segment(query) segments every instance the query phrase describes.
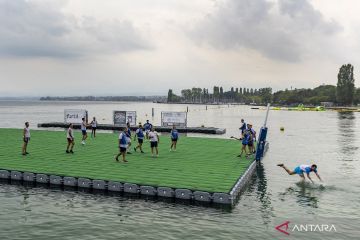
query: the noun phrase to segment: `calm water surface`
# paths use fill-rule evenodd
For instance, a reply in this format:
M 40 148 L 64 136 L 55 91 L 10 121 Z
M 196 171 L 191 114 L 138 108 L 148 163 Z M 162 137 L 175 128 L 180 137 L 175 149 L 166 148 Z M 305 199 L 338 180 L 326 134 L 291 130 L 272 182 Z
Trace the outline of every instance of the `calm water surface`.
M 100 195 L 51 189 L 36 188 L 0 183 L 0 239 L 185 239 L 360 239 L 360 167 L 359 163 L 360 153 L 360 113 L 341 114 L 336 112 L 299 112 L 271 111 L 268 124 L 270 148 L 246 191 L 232 210 L 206 207 Z M 96 116 L 101 123 L 111 123 L 112 110 L 137 110 L 138 120 L 143 122 L 148 118 L 158 125 L 160 121 L 160 111 L 184 111 L 187 105 L 175 105 L 144 103 L 46 102 L 32 101 L 0 101 L 0 128 L 22 128 L 24 121 L 30 121 L 32 128 L 36 128 L 36 123 L 63 120 L 63 109 L 68 108 L 86 108 L 89 112 L 89 117 Z M 265 111 L 253 110 L 246 106 L 209 106 L 207 112 L 204 105 L 189 105 L 188 126 L 213 126 L 226 128 L 227 132 L 223 138 L 239 134 L 238 130 L 240 119 L 244 118 L 258 129 L 263 123 Z M 283 170 L 275 165 L 282 162 L 292 168 L 300 164 L 318 163 L 320 174 L 324 180 L 324 185 L 301 185 L 297 176 L 288 176 Z M 295 225 L 320 224 L 334 225 L 337 232 L 303 232 L 291 231 Z M 286 221 L 290 221 L 289 236 L 277 231 L 274 227 Z M 155 108 L 155 119 L 151 118 L 151 107 Z M 285 128 L 284 132 L 278 131 L 281 126 Z

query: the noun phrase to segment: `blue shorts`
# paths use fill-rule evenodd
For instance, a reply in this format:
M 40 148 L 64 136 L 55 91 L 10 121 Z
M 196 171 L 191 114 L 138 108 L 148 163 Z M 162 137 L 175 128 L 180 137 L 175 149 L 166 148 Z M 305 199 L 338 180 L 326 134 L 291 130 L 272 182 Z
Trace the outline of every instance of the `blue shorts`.
M 87 135 L 87 134 L 86 130 L 82 130 L 82 135 Z
M 294 171 L 296 174 L 302 175 L 303 173 L 303 172 L 299 166 L 295 168 Z

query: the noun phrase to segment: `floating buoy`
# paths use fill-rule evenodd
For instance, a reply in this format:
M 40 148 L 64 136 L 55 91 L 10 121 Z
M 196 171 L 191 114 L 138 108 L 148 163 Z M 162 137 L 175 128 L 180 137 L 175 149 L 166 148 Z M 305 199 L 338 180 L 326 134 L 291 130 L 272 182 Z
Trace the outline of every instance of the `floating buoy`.
M 280 131 L 284 131 L 284 127 L 280 127 Z

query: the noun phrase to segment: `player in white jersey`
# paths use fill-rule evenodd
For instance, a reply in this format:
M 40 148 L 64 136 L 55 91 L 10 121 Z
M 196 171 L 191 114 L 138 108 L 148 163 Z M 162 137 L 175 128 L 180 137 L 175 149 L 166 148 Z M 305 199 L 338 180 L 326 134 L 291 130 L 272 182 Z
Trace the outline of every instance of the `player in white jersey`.
M 89 126 L 85 120 L 85 118 L 82 118 L 81 128 L 82 134 L 82 145 L 85 145 L 85 141 L 87 138 L 87 127 Z
M 73 124 L 71 123 L 70 122 L 69 127 L 67 130 L 67 142 L 68 142 L 67 146 L 66 153 L 72 153 L 73 155 L 74 151 L 73 153 L 73 148 L 75 144 L 75 141 L 73 131 Z
M 91 138 L 95 138 L 96 136 L 96 132 L 98 123 L 95 117 L 93 117 L 93 119 L 90 124 L 92 129 L 91 136 Z
M 22 155 L 26 155 L 30 153 L 27 152 L 27 147 L 28 143 L 30 140 L 30 135 L 29 122 L 25 122 L 25 128 L 23 130 L 23 143 L 24 141 L 22 149 Z
M 154 156 L 154 147 L 156 151 L 156 157 L 158 157 L 158 149 L 159 139 L 160 141 L 159 137 L 158 133 L 157 133 L 153 127 L 152 126 L 150 133 L 149 131 L 149 135 L 148 135 L 150 140 L 152 156 Z

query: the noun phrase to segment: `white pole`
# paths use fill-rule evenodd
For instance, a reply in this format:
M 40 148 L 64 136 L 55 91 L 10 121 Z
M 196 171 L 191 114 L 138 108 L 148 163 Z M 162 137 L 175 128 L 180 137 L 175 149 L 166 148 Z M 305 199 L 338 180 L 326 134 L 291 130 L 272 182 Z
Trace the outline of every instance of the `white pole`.
M 264 128 L 266 128 L 267 121 L 270 108 L 270 102 L 269 104 L 268 102 L 267 107 L 266 115 L 264 123 Z

